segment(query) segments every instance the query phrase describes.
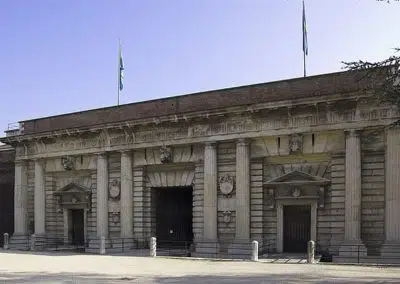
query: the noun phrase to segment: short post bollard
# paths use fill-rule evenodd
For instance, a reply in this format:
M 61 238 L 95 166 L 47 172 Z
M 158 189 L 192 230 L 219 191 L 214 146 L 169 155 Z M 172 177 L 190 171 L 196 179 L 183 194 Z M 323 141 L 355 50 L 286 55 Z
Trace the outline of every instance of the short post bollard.
M 253 242 L 252 240 L 252 253 L 251 260 L 254 261 L 258 261 L 258 250 L 259 244 L 258 246 L 258 241 L 254 240 Z
M 155 237 L 151 237 L 150 240 L 150 257 L 156 257 L 156 249 L 157 251 L 156 239 Z
M 3 248 L 6 250 L 10 249 L 9 248 L 9 235 L 8 233 L 4 233 L 4 243 Z
M 314 262 L 315 264 L 315 242 L 311 240 L 307 243 L 307 263 L 313 264 Z
M 105 238 L 106 237 L 102 236 L 100 238 L 100 254 L 103 255 L 105 254 Z
M 36 237 L 35 234 L 33 234 L 31 235 L 30 246 L 30 250 L 33 251 L 35 250 Z

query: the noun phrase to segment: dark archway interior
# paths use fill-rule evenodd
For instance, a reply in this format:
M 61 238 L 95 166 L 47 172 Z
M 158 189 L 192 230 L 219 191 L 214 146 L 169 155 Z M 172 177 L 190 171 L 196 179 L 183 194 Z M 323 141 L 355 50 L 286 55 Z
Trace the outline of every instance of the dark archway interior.
M 190 245 L 193 240 L 193 230 L 192 225 L 193 209 L 193 191 L 192 187 L 167 187 L 163 188 L 153 188 L 153 199 L 155 211 L 157 246 L 169 246 L 182 247 Z

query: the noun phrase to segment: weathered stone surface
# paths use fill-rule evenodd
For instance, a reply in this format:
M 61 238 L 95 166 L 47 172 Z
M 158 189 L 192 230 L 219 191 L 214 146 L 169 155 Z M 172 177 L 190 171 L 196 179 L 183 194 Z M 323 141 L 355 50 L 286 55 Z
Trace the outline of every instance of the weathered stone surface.
M 134 238 L 143 244 L 157 234 L 156 228 L 157 220 L 153 188 L 174 187 L 192 187 L 192 224 L 195 254 L 202 255 L 234 254 L 246 252 L 252 240 L 257 240 L 263 249 L 282 249 L 284 226 L 282 221 L 286 206 L 311 205 L 311 221 L 310 236 L 321 249 L 339 253 L 339 246 L 343 246 L 341 252 L 353 256 L 355 247 L 362 247 L 362 254 L 366 254 L 365 243 L 369 255 L 393 251 L 397 243 L 395 218 L 400 208 L 393 189 L 398 187 L 398 130 L 384 130 L 383 126 L 399 118 L 399 111 L 387 105 L 374 106 L 365 98 L 369 93 L 350 93 L 357 88 L 352 80 L 348 82 L 344 74 L 326 81 L 324 76 L 291 82 L 239 88 L 235 91 L 220 91 L 216 93 L 182 97 L 113 108 L 38 120 L 25 122 L 24 136 L 8 136 L 8 140 L 0 140 L 16 144 L 15 189 L 15 233 L 28 234 L 36 233 L 50 237 L 63 236 L 69 229 L 71 220 L 54 193 L 69 184 L 76 184 L 90 190 L 90 210 L 85 211 L 84 224 L 86 240 L 90 241 L 91 249 L 98 250 L 98 237 L 105 236 L 107 250 L 119 249 L 116 239 L 123 237 Z M 76 199 L 69 208 L 80 208 Z M 353 128 L 358 130 L 350 135 L 344 134 Z M 338 82 L 346 82 L 351 84 L 343 88 Z M 90 127 L 94 116 L 98 125 Z M 213 243 L 212 249 L 207 247 L 206 241 Z M 65 167 L 65 161 L 69 162 L 71 167 Z M 347 90 L 345 95 L 337 90 Z M 282 100 L 289 95 L 290 101 Z M 173 108 L 169 102 L 177 103 Z

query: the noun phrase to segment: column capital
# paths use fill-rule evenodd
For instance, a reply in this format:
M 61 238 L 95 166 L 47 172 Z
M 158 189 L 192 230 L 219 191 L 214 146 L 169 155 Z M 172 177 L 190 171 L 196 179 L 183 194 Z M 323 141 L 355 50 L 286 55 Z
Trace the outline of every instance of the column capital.
M 344 131 L 346 138 L 357 137 L 359 137 L 361 133 L 362 129 L 358 128 L 360 129 L 350 129 L 344 130 Z
M 215 148 L 217 146 L 217 142 L 215 141 L 208 141 L 204 143 L 206 148 Z
M 101 152 L 97 152 L 93 154 L 95 155 L 99 158 L 106 158 L 107 156 L 107 152 L 103 151 Z
M 250 144 L 251 142 L 252 141 L 248 138 L 239 138 L 238 140 L 237 138 L 236 145 L 239 146 L 246 146 Z
M 400 125 L 398 124 L 393 124 L 395 125 L 390 125 L 387 127 L 386 127 L 385 131 L 386 129 L 386 132 L 396 131 L 400 131 Z
M 128 155 L 133 153 L 133 149 L 125 149 L 117 151 L 121 153 L 121 155 Z
M 14 162 L 15 166 L 26 166 L 28 162 L 28 160 L 15 160 Z

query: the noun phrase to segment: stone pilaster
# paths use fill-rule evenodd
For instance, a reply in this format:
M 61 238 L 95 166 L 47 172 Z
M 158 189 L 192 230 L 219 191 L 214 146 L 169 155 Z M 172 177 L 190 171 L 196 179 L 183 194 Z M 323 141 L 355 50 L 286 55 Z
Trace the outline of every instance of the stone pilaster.
M 346 137 L 345 174 L 345 236 L 344 241 L 340 249 L 340 256 L 366 256 L 366 249 L 361 240 L 361 147 L 359 131 L 356 130 L 346 131 Z
M 386 153 L 385 160 L 386 164 L 385 171 L 385 242 L 381 249 L 381 256 L 389 258 L 400 258 L 400 224 L 399 220 L 400 212 L 400 137 L 400 128 L 398 127 L 387 129 L 386 134 Z
M 205 145 L 204 160 L 204 220 L 203 235 L 205 240 L 217 240 L 217 150 L 216 143 L 208 143 Z
M 36 159 L 34 166 L 34 213 L 35 235 L 39 237 L 45 235 L 45 193 L 44 170 L 44 161 L 41 159 Z
M 27 218 L 28 212 L 27 208 L 28 206 L 27 183 L 27 166 L 25 161 L 15 161 L 15 171 L 14 194 L 14 235 L 28 235 L 27 228 Z
M 242 139 L 237 142 L 236 147 L 236 240 L 250 240 L 250 153 L 249 142 L 246 140 Z
M 108 164 L 107 157 L 106 153 L 102 153 L 97 155 L 97 233 L 98 237 L 104 236 L 106 239 L 108 236 Z
M 133 156 L 131 151 L 123 151 L 121 154 L 121 194 L 120 198 L 121 206 L 121 238 L 132 238 L 133 236 L 133 182 L 132 156 Z

